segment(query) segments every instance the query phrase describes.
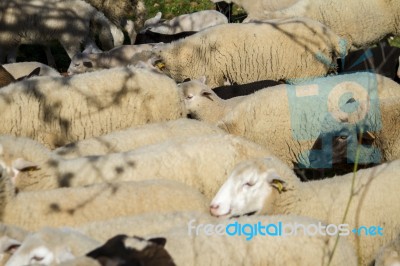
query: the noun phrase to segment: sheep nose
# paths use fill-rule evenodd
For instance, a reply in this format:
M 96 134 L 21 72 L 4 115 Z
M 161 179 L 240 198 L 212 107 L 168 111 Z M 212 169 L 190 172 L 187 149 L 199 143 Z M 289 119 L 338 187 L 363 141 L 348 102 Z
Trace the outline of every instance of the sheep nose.
M 210 211 L 211 215 L 216 216 L 218 216 L 218 213 L 217 212 L 219 208 L 219 205 L 217 204 L 213 204 L 211 205 L 210 206 Z

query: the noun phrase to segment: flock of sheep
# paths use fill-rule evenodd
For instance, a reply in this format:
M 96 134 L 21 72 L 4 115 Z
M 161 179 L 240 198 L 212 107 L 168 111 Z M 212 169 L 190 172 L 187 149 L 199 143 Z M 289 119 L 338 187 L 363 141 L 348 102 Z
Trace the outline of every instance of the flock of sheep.
M 228 11 L 205 10 L 163 21 L 161 12 L 148 19 L 143 0 L 0 0 L 0 202 L 0 264 L 8 266 L 35 265 L 121 265 L 400 265 L 400 68 L 399 64 L 400 50 L 384 41 L 388 36 L 400 35 L 400 2 L 396 0 L 230 0 L 223 4 L 229 9 L 233 3 L 246 10 L 247 17 L 242 23 L 231 23 Z M 250 240 L 243 236 L 191 234 L 192 222 L 223 228 L 233 223 L 247 224 L 270 223 L 297 224 L 304 227 L 347 224 L 350 228 L 382 228 L 383 234 L 372 236 L 375 232 L 351 233 L 347 236 L 320 234 L 309 236 L 305 232 L 289 237 L 257 236 Z M 49 65 L 36 62 L 16 62 L 18 46 L 32 43 L 44 44 Z M 60 73 L 52 67 L 55 63 L 48 45 L 55 39 L 63 46 L 71 60 L 67 73 Z

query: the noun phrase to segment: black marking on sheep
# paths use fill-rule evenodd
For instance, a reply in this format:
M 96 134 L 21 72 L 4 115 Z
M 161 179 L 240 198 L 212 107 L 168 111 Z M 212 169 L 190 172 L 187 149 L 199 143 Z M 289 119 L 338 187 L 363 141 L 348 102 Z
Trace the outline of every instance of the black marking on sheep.
M 118 263 L 112 265 L 127 266 L 138 266 L 142 265 L 153 266 L 163 265 L 167 266 L 171 266 L 175 265 L 171 256 L 165 249 L 166 239 L 164 238 L 153 238 L 147 240 L 133 235 L 132 239 L 138 241 L 146 243 L 142 250 L 138 250 L 133 247 L 131 247 L 127 244 L 128 236 L 124 235 L 118 235 L 108 240 L 103 246 L 102 246 L 88 253 L 86 256 L 98 260 L 101 265 L 109 265 L 109 263 Z

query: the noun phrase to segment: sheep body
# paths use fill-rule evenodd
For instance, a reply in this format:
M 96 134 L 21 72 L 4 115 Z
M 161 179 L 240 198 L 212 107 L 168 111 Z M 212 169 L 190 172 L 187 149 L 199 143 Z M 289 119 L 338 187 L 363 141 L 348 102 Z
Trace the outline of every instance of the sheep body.
M 59 77 L 61 76 L 59 72 L 53 68 L 39 62 L 21 62 L 17 63 L 3 64 L 3 67 L 16 79 L 23 77 L 32 72 L 32 71 L 38 67 L 40 67 L 39 77 L 40 76 L 48 76 Z
M 39 263 L 45 265 L 56 265 L 64 261 L 70 260 L 75 257 L 82 256 L 101 245 L 98 241 L 92 239 L 77 231 L 65 228 L 57 228 L 45 227 L 34 233 L 27 236 L 6 264 L 6 266 L 29 265 L 33 263 Z
M 299 164 L 310 167 L 310 151 L 323 128 L 328 131 L 334 130 L 336 126 L 344 126 L 354 123 L 369 125 L 375 136 L 375 146 L 379 147 L 382 154 L 381 160 L 393 160 L 400 156 L 399 146 L 393 144 L 397 138 L 394 128 L 398 120 L 398 103 L 400 96 L 400 85 L 390 79 L 373 73 L 359 73 L 321 78 L 298 84 L 294 86 L 288 85 L 280 85 L 261 90 L 249 95 L 237 105 L 224 117 L 218 123 L 219 127 L 231 134 L 242 136 L 267 148 L 273 153 L 288 164 Z M 353 116 L 342 113 L 334 116 L 335 111 L 341 104 L 338 99 L 342 96 L 355 98 L 359 103 L 363 102 Z M 372 99 L 376 102 L 369 103 L 379 107 L 364 119 L 355 116 L 364 114 L 365 99 Z M 299 119 L 296 115 L 302 110 L 306 110 Z M 321 103 L 321 107 L 317 107 L 317 103 Z M 353 94 L 347 96 L 347 92 Z M 307 126 L 301 126 L 304 122 Z
M 215 26 L 181 40 L 172 43 L 157 46 L 154 50 L 155 55 L 159 57 L 165 65 L 164 72 L 179 82 L 189 79 L 198 78 L 205 75 L 207 79 L 207 85 L 214 87 L 224 85 L 225 79 L 240 84 L 269 79 L 274 80 L 294 80 L 325 75 L 332 67 L 334 58 L 346 53 L 347 45 L 340 37 L 318 22 L 300 18 L 279 20 L 260 23 L 248 23 L 240 24 L 234 23 Z M 281 54 L 283 48 L 290 53 Z M 231 39 L 236 42 L 226 42 Z
M 66 1 L 44 0 L 37 1 L 33 0 L 28 1 L 22 0 L 6 0 L 1 2 L 0 6 L 3 16 L 0 26 L 1 29 L 0 34 L 0 47 L 2 51 L 15 50 L 19 44 L 44 43 L 54 40 L 58 40 L 64 48 L 71 59 L 80 49 L 80 43 L 89 43 L 94 46 L 94 42 L 90 38 L 90 23 L 99 27 L 100 35 L 100 39 L 105 49 L 110 49 L 114 46 L 113 41 L 113 37 L 109 26 L 110 22 L 98 11 L 93 7 L 83 1 L 78 0 L 65 2 Z M 11 59 L 9 58 L 8 62 L 15 62 L 15 58 Z M 0 57 L 1 61 L 4 54 Z
M 376 43 L 388 35 L 396 35 L 400 34 L 400 30 L 397 26 L 400 18 L 400 2 L 396 1 L 374 0 L 370 1 L 354 0 L 349 1 L 345 0 L 330 0 L 326 1 L 312 0 L 298 0 L 289 7 L 274 11 L 265 11 L 261 18 L 268 19 L 294 17 L 306 17 L 320 22 L 326 25 L 339 35 L 343 37 L 350 42 L 356 47 L 366 47 Z M 368 34 L 365 34 L 365 29 L 368 29 Z M 355 10 L 359 12 L 352 12 Z
M 154 46 L 150 44 L 143 44 L 141 45 L 124 45 L 116 47 L 108 51 L 99 53 L 93 53 L 89 51 L 76 54 L 71 60 L 68 70 L 68 75 L 89 72 L 101 69 L 106 69 L 119 66 L 128 66 L 131 62 L 131 58 L 137 53 L 144 51 L 151 50 Z
M 172 79 L 145 69 L 137 69 L 129 67 L 98 71 L 69 77 L 47 77 L 33 78 L 4 87 L 0 92 L 1 127 L 0 133 L 33 138 L 51 148 L 92 136 L 98 136 L 116 130 L 152 122 L 158 122 L 180 118 L 185 116 L 181 93 Z
M 191 211 L 178 211 L 176 212 L 152 213 L 145 213 L 132 216 L 121 217 L 100 221 L 96 221 L 88 223 L 82 225 L 74 226 L 74 229 L 92 238 L 102 242 L 105 241 L 113 236 L 118 234 L 137 235 L 145 235 L 158 234 L 172 229 L 178 227 L 186 227 L 191 220 L 195 219 L 197 223 L 218 222 L 218 219 L 207 213 L 196 211 L 197 212 Z
M 223 134 L 213 134 L 200 136 L 176 138 L 152 145 L 147 146 L 127 152 L 109 154 L 101 156 L 90 156 L 67 160 L 55 158 L 49 159 L 45 164 L 36 166 L 40 170 L 25 171 L 18 173 L 15 179 L 16 185 L 20 190 L 32 190 L 49 189 L 66 186 L 79 186 L 96 183 L 147 179 L 155 177 L 180 181 L 198 189 L 210 199 L 220 184 L 224 181 L 227 173 L 234 165 L 240 161 L 261 156 L 271 155 L 268 151 L 258 145 L 239 137 Z
M 211 211 L 214 215 L 221 216 L 241 215 L 250 211 L 259 214 L 292 214 L 306 216 L 321 220 L 326 223 L 339 224 L 347 224 L 348 230 L 347 237 L 357 251 L 362 265 L 369 264 L 377 252 L 379 247 L 393 240 L 400 233 L 400 226 L 398 222 L 400 218 L 399 206 L 400 196 L 398 192 L 400 188 L 399 178 L 400 160 L 390 162 L 372 168 L 359 170 L 355 174 L 351 173 L 333 178 L 307 182 L 301 182 L 296 176 L 285 164 L 274 158 L 267 158 L 248 161 L 238 165 L 211 202 Z M 375 227 L 375 237 L 371 237 L 371 231 L 365 233 L 362 228 L 370 228 Z M 350 196 L 351 200 L 345 221 L 343 219 Z M 237 186 L 243 186 L 242 190 L 237 190 Z M 358 230 L 354 234 L 350 231 L 354 229 Z
M 226 16 L 217 11 L 213 10 L 201 10 L 203 11 L 194 12 L 190 14 L 184 14 L 173 18 L 173 19 L 160 22 L 161 16 L 161 12 L 158 12 L 154 18 L 149 19 L 144 23 L 144 27 L 143 31 L 150 30 L 153 32 L 164 34 L 176 34 L 181 32 L 194 31 L 200 31 L 210 27 L 223 24 L 227 24 L 228 20 Z
M 283 237 L 276 237 L 256 235 L 249 241 L 244 235 L 238 236 L 239 235 L 228 236 L 224 231 L 224 235 L 210 234 L 201 230 L 197 236 L 194 228 L 186 228 L 178 227 L 165 232 L 146 237 L 162 237 L 167 239 L 165 248 L 171 256 L 177 265 L 321 265 L 326 265 L 329 259 L 335 241 L 335 237 L 325 236 L 305 236 L 304 231 L 300 232 L 295 236 Z M 318 224 L 318 221 L 306 217 L 286 216 L 262 216 L 256 217 L 243 217 L 226 221 L 220 220 L 216 222 L 208 223 L 213 226 L 221 225 L 224 229 L 230 224 L 237 222 L 242 225 L 247 224 L 253 226 L 258 223 L 267 224 L 277 224 L 280 222 L 284 224 L 294 223 L 303 225 Z M 353 250 L 343 237 L 341 238 L 338 245 L 330 265 L 356 265 L 356 258 Z M 194 222 L 191 226 L 197 226 Z
M 2 209 L 1 218 L 3 222 L 23 227 L 29 230 L 36 230 L 44 226 L 72 226 L 99 220 L 109 219 L 114 217 L 132 215 L 147 212 L 165 212 L 177 210 L 187 211 L 191 210 L 206 211 L 207 201 L 198 191 L 183 184 L 169 180 L 146 180 L 139 182 L 122 182 L 111 184 L 102 184 L 86 187 L 66 188 L 44 191 L 21 192 L 15 195 L 14 189 L 10 180 L 2 179 Z
M 148 124 L 119 131 L 113 131 L 112 133 L 93 138 L 89 138 L 76 142 L 71 143 L 59 148 L 55 149 L 52 153 L 67 159 L 91 155 L 101 155 L 132 150 L 148 145 L 154 144 L 174 138 L 188 137 L 192 136 L 212 134 L 223 134 L 224 131 L 212 125 L 200 121 L 183 118 L 166 122 Z M 32 156 L 22 157 L 29 161 L 36 159 Z M 19 157 L 14 156 L 15 159 Z

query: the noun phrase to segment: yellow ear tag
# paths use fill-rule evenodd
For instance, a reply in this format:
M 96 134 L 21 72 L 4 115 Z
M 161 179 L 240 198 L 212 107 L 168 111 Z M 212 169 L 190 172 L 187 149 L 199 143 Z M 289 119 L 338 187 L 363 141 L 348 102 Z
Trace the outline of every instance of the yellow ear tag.
M 273 182 L 276 186 L 278 190 L 278 191 L 280 194 L 283 190 L 284 189 L 282 183 L 281 182 L 277 180 L 273 180 Z
M 156 67 L 161 70 L 163 70 L 164 67 L 165 69 L 165 64 L 161 62 L 157 62 L 159 63 L 156 63 Z

